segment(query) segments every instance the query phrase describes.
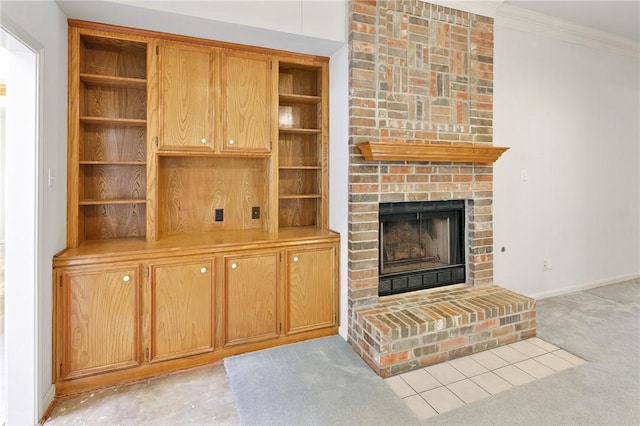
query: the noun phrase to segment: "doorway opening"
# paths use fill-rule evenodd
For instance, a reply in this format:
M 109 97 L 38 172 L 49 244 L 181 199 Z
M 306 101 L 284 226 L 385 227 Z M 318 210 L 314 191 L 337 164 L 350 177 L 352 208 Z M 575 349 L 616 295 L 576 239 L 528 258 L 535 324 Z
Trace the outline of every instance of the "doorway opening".
M 38 246 L 37 241 L 38 167 L 38 55 L 5 27 L 4 22 L 0 32 L 0 47 L 6 51 L 6 67 L 5 126 L 2 132 L 2 154 L 0 170 L 4 218 L 1 220 L 4 233 L 4 289 L 3 320 L 4 326 L 2 354 L 0 396 L 2 423 L 11 424 L 37 423 L 37 391 L 36 386 L 38 374 L 37 353 L 37 318 Z

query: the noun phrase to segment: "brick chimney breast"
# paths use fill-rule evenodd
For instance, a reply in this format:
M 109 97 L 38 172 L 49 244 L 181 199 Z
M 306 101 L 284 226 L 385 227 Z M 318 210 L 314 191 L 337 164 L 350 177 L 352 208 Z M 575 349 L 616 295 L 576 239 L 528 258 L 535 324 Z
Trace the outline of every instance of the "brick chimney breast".
M 349 302 L 349 330 L 358 325 L 353 322 L 354 308 L 378 304 L 378 202 L 444 200 L 459 199 L 467 201 L 467 231 L 466 242 L 467 284 L 474 286 L 493 283 L 493 231 L 492 220 L 493 166 L 468 163 L 453 163 L 365 161 L 357 146 L 361 143 L 392 139 L 415 143 L 492 145 L 493 67 L 493 19 L 416 0 L 380 1 L 349 1 L 350 15 L 349 43 L 350 125 L 348 294 Z

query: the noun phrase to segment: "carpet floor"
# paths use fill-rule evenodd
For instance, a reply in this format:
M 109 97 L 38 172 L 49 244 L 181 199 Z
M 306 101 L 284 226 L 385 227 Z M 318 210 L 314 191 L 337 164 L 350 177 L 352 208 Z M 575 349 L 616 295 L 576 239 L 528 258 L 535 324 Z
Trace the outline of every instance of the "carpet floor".
M 537 333 L 540 338 L 585 359 L 588 363 L 494 396 L 427 420 L 423 424 L 434 425 L 640 425 L 640 279 L 542 300 L 537 303 Z
M 241 425 L 371 425 L 418 424 L 417 420 L 404 404 L 383 381 L 358 357 L 347 343 L 339 336 L 332 336 L 227 358 L 224 363 L 229 379 Z
M 509 390 L 422 421 L 427 425 L 640 425 L 640 279 L 626 282 L 539 301 L 537 305 L 538 334 L 540 338 L 588 361 L 584 364 Z M 346 424 L 351 425 L 370 424 L 403 425 L 419 424 L 397 396 L 388 394 L 385 384 L 356 356 L 346 342 L 336 336 L 238 356 L 224 360 L 241 424 L 246 425 L 290 425 L 307 424 L 330 425 Z

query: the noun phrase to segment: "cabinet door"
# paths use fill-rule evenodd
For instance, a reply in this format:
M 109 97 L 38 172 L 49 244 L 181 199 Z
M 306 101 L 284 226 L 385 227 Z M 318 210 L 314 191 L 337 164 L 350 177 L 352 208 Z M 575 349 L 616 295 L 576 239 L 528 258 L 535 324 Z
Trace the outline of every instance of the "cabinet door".
M 337 249 L 336 245 L 322 248 L 291 250 L 287 251 L 286 282 L 286 292 L 287 334 L 305 331 L 312 329 L 336 325 L 337 321 L 336 314 L 336 287 L 338 273 L 336 257 Z
M 215 65 L 216 50 L 207 47 L 167 42 L 159 42 L 160 123 L 161 127 L 159 145 L 159 149 L 182 150 L 202 150 L 209 151 L 213 149 L 213 128 L 212 121 L 215 113 L 214 108 L 214 85 Z
M 213 279 L 212 260 L 186 263 L 151 266 L 151 360 L 156 361 L 206 352 L 213 350 Z
M 260 55 L 256 55 L 244 52 L 224 51 L 222 58 L 222 87 L 223 129 L 222 152 L 240 151 L 245 152 L 270 152 L 271 107 L 271 95 L 272 87 L 271 58 Z
M 277 288 L 278 273 L 277 275 L 278 255 L 274 253 L 249 256 L 230 256 L 225 258 L 225 293 L 226 297 L 225 310 L 225 341 L 226 345 L 278 337 Z
M 139 269 L 134 267 L 120 268 L 112 268 L 106 265 L 104 269 L 111 272 L 66 271 L 62 273 L 62 379 L 68 379 L 137 366 L 140 362 Z

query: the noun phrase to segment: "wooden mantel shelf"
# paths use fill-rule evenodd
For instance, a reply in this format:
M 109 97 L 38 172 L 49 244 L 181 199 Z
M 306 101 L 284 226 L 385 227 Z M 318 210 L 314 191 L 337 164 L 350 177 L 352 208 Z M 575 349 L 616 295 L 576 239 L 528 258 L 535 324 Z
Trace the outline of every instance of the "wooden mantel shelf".
M 459 144 L 448 145 L 444 144 L 432 143 L 428 141 L 403 142 L 391 141 L 385 141 L 381 142 L 367 142 L 357 145 L 366 160 L 381 161 L 379 160 L 394 161 L 408 161 L 470 163 L 492 164 L 509 148 L 505 147 Z

